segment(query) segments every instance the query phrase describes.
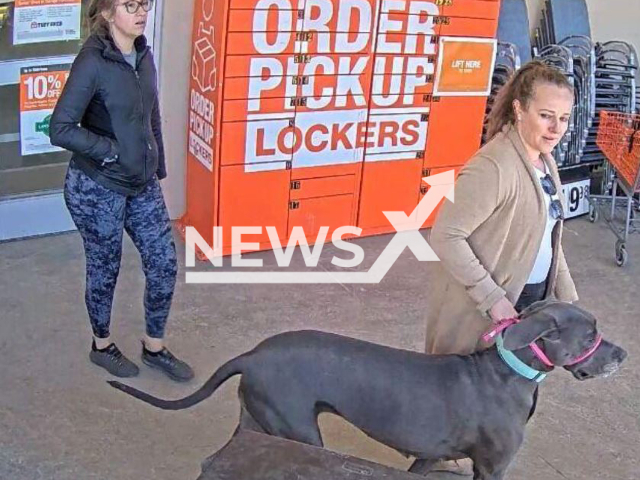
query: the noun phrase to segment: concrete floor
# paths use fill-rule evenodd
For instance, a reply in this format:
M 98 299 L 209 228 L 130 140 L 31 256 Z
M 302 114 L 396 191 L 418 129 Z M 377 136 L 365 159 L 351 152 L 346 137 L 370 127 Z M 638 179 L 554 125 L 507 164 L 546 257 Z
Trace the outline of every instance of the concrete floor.
M 109 388 L 107 373 L 89 363 L 90 332 L 83 302 L 84 262 L 80 237 L 76 233 L 0 244 L 0 478 L 8 480 L 65 479 L 127 479 L 186 480 L 198 477 L 201 461 L 228 440 L 236 424 L 239 407 L 236 395 L 237 377 L 229 381 L 211 399 L 189 410 L 174 413 L 154 409 Z M 629 358 L 617 376 L 578 384 L 567 372 L 557 371 L 542 386 L 538 411 L 527 431 L 527 438 L 507 477 L 520 480 L 563 479 L 636 480 L 640 477 L 640 317 L 638 306 L 640 275 L 640 238 L 634 238 L 629 246 L 630 264 L 621 270 L 613 262 L 613 236 L 602 223 L 591 225 L 584 218 L 567 222 L 565 249 L 581 298 L 580 305 L 598 315 L 604 336 L 628 349 Z M 423 346 L 425 291 L 434 280 L 432 264 L 418 262 L 406 250 L 379 285 L 185 285 L 182 268 L 168 331 L 169 346 L 195 366 L 198 378 L 188 386 L 173 383 L 143 365 L 140 377 L 131 382 L 139 388 L 167 398 L 179 398 L 200 385 L 215 368 L 234 355 L 246 351 L 268 335 L 293 329 L 316 328 L 398 347 L 420 350 Z M 143 328 L 141 300 L 144 286 L 136 249 L 127 241 L 115 302 L 113 334 L 122 350 L 137 361 Z M 335 416 L 321 416 L 322 431 L 328 448 L 400 468 L 408 466 L 408 460 L 371 440 Z M 371 264 L 390 239 L 385 236 L 359 240 L 367 253 L 364 268 Z M 318 269 L 329 269 L 333 247 L 325 247 Z M 264 258 L 267 265 L 275 265 L 271 253 L 257 253 L 253 258 Z M 291 270 L 301 270 L 302 262 L 297 253 Z

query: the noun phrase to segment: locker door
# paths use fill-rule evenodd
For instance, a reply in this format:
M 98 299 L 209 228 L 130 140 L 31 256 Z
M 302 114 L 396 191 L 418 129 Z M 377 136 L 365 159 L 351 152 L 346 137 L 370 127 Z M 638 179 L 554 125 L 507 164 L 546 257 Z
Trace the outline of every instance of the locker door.
M 438 71 L 436 77 L 431 105 L 430 121 L 425 158 L 427 167 L 458 165 L 465 163 L 475 152 L 480 145 L 488 92 L 490 88 L 495 52 L 495 39 L 460 39 L 448 37 L 441 37 L 439 43 Z
M 427 138 L 429 109 L 422 108 L 388 109 L 371 109 L 368 126 L 371 139 L 366 145 L 358 223 L 361 228 L 366 229 L 385 227 L 389 232 L 393 230 L 383 211 L 403 211 L 409 215 L 413 211 L 417 203 L 424 153 Z
M 428 107 L 430 103 L 434 85 L 435 64 L 433 58 L 420 55 L 392 55 L 375 53 L 374 68 L 372 79 L 371 96 L 371 110 L 395 109 L 396 110 L 417 107 Z
M 364 152 L 362 130 L 366 130 L 367 108 L 351 108 L 349 103 L 336 108 L 335 103 L 332 108 L 315 110 L 306 105 L 298 105 L 296 109 L 295 125 L 298 132 L 298 139 L 292 157 L 292 184 L 296 184 L 300 190 L 296 189 L 291 190 L 288 232 L 296 226 L 302 227 L 310 243 L 314 241 L 321 226 L 328 226 L 330 232 L 339 227 L 354 225 L 361 172 L 361 164 Z M 325 98 L 320 95 L 315 98 L 321 100 Z M 334 102 L 335 98 L 326 98 Z
M 294 62 L 296 36 L 302 25 L 298 10 L 287 10 L 276 8 L 253 8 L 257 6 L 276 6 L 270 2 L 252 2 L 244 0 L 233 3 L 229 15 L 225 64 L 225 76 L 222 111 L 224 121 L 247 121 L 251 115 L 263 116 L 267 114 L 271 118 L 293 118 L 296 110 L 292 100 L 298 95 L 297 86 L 292 80 L 297 74 L 298 66 Z M 245 9 L 238 7 L 251 7 Z
M 261 227 L 261 233 L 243 235 L 241 242 L 255 242 L 268 244 L 269 240 L 266 227 L 271 226 L 276 228 L 280 239 L 285 239 L 287 235 L 288 207 L 290 182 L 290 171 L 287 167 L 286 162 L 273 162 L 263 164 L 222 166 L 220 170 L 220 204 L 219 225 L 223 227 L 223 245 L 225 254 L 230 254 L 233 246 L 232 239 L 232 227 L 236 226 L 251 227 Z
M 451 17 L 473 18 L 482 19 L 497 20 L 499 16 L 500 2 L 492 0 L 452 0 L 449 5 L 445 5 L 442 7 L 443 15 Z
M 295 117 L 295 105 L 293 101 L 296 97 L 298 87 L 291 82 L 291 71 L 293 52 L 289 55 L 280 55 L 273 57 L 266 55 L 237 55 L 227 56 L 227 64 L 231 63 L 233 68 L 225 71 L 223 99 L 221 143 L 221 165 L 229 165 L 272 162 L 291 162 L 291 152 L 289 148 L 292 127 Z M 253 15 L 255 10 L 231 10 L 230 16 L 242 14 Z M 249 27 L 235 26 L 236 29 Z M 241 24 L 240 20 L 236 19 L 235 23 Z M 246 18 L 244 24 L 251 23 Z M 254 35 L 248 31 L 247 36 Z
M 220 161 L 221 165 L 239 165 L 270 162 L 290 162 L 292 157 L 290 147 L 291 132 L 294 124 L 294 115 L 289 118 L 263 119 L 256 119 L 249 121 L 223 122 L 221 133 L 221 150 Z
M 422 158 L 413 160 L 381 161 L 376 162 L 366 161 L 364 167 L 357 226 L 364 230 L 382 228 L 388 231 L 394 230 L 383 211 L 402 211 L 409 216 L 414 210 L 418 202 L 421 174 L 423 162 Z
M 300 63 L 299 96 L 297 100 L 295 125 L 298 130 L 300 147 L 293 151 L 292 183 L 300 188 L 292 190 L 290 199 L 289 230 L 297 226 L 303 227 L 309 241 L 314 241 L 320 226 L 329 226 L 331 231 L 337 227 L 354 225 L 364 149 L 364 138 L 366 133 L 372 68 L 371 56 L 373 41 L 371 32 L 376 22 L 376 0 L 354 3 L 335 0 L 323 1 L 306 0 L 304 8 L 304 21 L 297 48 L 296 62 Z
M 379 0 L 366 0 L 362 2 L 342 2 L 338 0 L 304 0 L 304 31 L 313 33 L 330 32 L 343 32 L 353 34 L 359 32 L 368 33 L 375 29 L 379 4 Z M 352 53 L 358 50 L 358 46 L 365 42 L 364 37 L 358 40 L 355 35 L 343 36 L 330 35 L 333 39 L 331 43 L 331 50 L 318 51 L 321 53 Z
M 353 194 L 342 194 L 336 195 L 294 200 L 290 201 L 289 222 L 289 227 L 288 231 L 290 235 L 293 228 L 297 226 L 302 228 L 309 243 L 314 242 L 321 227 L 325 226 L 329 227 L 329 232 L 326 239 L 330 241 L 332 232 L 336 229 L 343 226 L 349 226 L 354 224 L 353 211 L 352 207 L 353 201 Z
M 364 137 L 363 130 L 366 130 L 367 110 L 363 108 L 339 110 L 314 110 L 297 108 L 295 124 L 298 129 L 296 140 L 296 149 L 293 155 L 293 167 L 297 169 L 312 167 L 337 167 L 343 165 L 347 167 L 347 171 L 352 171 L 350 164 L 362 162 L 364 150 Z
M 226 78 L 224 85 L 222 115 L 223 122 L 238 122 L 260 120 L 293 120 L 295 116 L 295 100 L 297 92 L 297 86 L 287 86 L 286 82 L 291 78 L 285 76 L 269 77 L 270 86 L 265 87 L 265 82 L 258 77 Z M 225 138 L 223 136 L 223 146 Z
M 433 91 L 433 85 L 438 47 L 437 28 L 434 24 L 434 16 L 439 13 L 439 9 L 435 4 L 426 2 L 404 3 L 405 11 L 390 10 L 391 3 L 384 2 L 382 6 L 383 11 L 380 15 L 379 26 L 375 42 L 375 53 L 371 99 L 372 109 L 385 108 L 399 109 L 409 107 L 429 107 L 430 95 Z
M 229 9 L 229 17 L 227 35 L 226 55 L 254 55 L 258 56 L 265 55 L 280 55 L 293 52 L 296 39 L 296 32 L 301 30 L 301 25 L 298 10 L 294 9 L 289 10 L 276 8 L 270 9 Z
M 288 208 L 291 176 L 292 149 L 291 145 L 295 121 L 295 99 L 298 95 L 298 85 L 292 80 L 297 74 L 298 66 L 294 61 L 297 33 L 301 31 L 302 21 L 296 0 L 289 3 L 291 9 L 282 9 L 280 2 L 252 0 L 231 0 L 229 13 L 222 112 L 219 226 L 223 226 L 223 243 L 226 254 L 230 253 L 233 246 L 232 226 L 261 227 L 260 233 L 243 235 L 241 241 L 263 243 L 262 248 L 271 248 L 266 227 L 275 227 L 280 239 L 287 238 Z
M 413 159 L 422 159 L 424 155 L 424 150 L 427 143 L 428 123 L 430 116 L 430 110 L 427 106 L 420 108 L 392 109 L 371 109 L 368 124 L 367 139 L 365 143 L 365 162 L 375 162 L 388 160 Z
M 348 174 L 346 175 L 338 175 L 315 178 L 301 178 L 297 180 L 292 180 L 291 185 L 291 192 L 290 196 L 291 200 L 297 200 L 330 196 L 350 194 L 354 192 L 354 184 L 356 180 L 354 174 Z
M 293 153 L 293 168 L 313 171 L 304 173 L 305 177 L 314 176 L 332 175 L 338 172 L 350 173 L 354 171 L 353 165 L 362 161 L 364 150 L 361 145 L 361 131 L 366 128 L 372 69 L 371 54 L 373 42 L 371 32 L 375 25 L 375 0 L 350 4 L 336 0 L 326 1 L 307 0 L 304 9 L 304 20 L 298 48 L 301 72 L 298 104 L 296 110 L 296 124 L 304 137 L 303 147 Z
M 375 51 L 380 54 L 403 55 L 431 55 L 435 54 L 439 32 L 439 25 L 436 23 L 440 9 L 432 3 L 424 2 L 406 2 L 407 10 L 384 10 L 386 2 L 384 2 L 376 36 L 376 44 Z M 416 5 L 421 7 L 418 9 L 412 9 Z
M 475 18 L 451 16 L 443 15 L 436 20 L 436 23 L 439 24 L 439 36 L 446 36 L 477 37 L 486 38 L 495 38 L 497 30 L 498 20 L 497 16 L 494 18 Z M 491 5 L 492 2 L 480 2 Z
M 436 175 L 452 169 L 454 170 L 454 183 L 462 167 L 460 164 L 459 166 L 455 166 L 440 168 L 428 168 L 424 170 L 424 176 Z M 449 200 L 444 197 L 439 203 L 435 210 L 431 214 L 428 218 L 423 225 L 423 228 L 430 228 L 433 224 L 439 210 L 444 202 Z M 422 181 L 420 189 L 419 201 L 422 201 L 428 192 L 429 188 L 429 185 Z
M 383 211 L 402 211 L 409 216 L 417 206 L 430 106 L 438 44 L 433 19 L 441 11 L 434 3 L 422 2 L 383 2 L 375 45 L 369 124 L 370 141 L 366 145 L 358 222 L 358 226 L 372 233 L 380 233 L 394 230 Z M 401 10 L 395 10 L 401 5 L 405 7 Z
M 280 9 L 282 2 L 275 0 L 229 0 L 229 8 L 232 10 L 259 10 Z M 292 10 L 296 10 L 300 8 L 303 2 L 298 0 L 289 0 L 288 4 Z
M 347 174 L 312 178 L 303 178 L 291 181 L 289 228 L 289 233 L 296 226 L 302 227 L 309 242 L 314 242 L 321 227 L 325 226 L 329 227 L 327 240 L 335 229 L 344 226 L 354 225 L 354 212 L 353 207 L 356 184 L 358 180 L 358 176 L 354 174 Z
M 426 168 L 464 164 L 477 150 L 480 146 L 486 103 L 486 97 L 440 97 L 432 100 L 429 121 L 429 125 L 424 158 Z

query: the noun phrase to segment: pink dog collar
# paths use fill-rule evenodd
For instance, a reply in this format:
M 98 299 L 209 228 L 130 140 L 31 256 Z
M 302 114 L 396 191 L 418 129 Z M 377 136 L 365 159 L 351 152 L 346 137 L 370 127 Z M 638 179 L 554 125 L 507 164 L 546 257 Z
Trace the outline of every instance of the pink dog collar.
M 515 318 L 510 318 L 501 320 L 494 325 L 494 327 L 483 335 L 482 339 L 487 342 L 492 340 L 510 326 L 519 323 L 519 319 Z M 585 360 L 595 353 L 602 341 L 602 336 L 598 333 L 594 344 L 586 351 L 570 363 L 565 364 L 564 366 L 570 366 L 575 365 Z M 545 365 L 551 368 L 555 367 L 544 351 L 534 342 L 528 344 L 535 356 Z

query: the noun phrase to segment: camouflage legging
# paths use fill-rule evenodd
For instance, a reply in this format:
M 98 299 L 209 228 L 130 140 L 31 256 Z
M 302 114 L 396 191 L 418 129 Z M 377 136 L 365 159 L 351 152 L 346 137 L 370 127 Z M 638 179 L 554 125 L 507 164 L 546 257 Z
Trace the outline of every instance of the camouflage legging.
M 141 193 L 135 196 L 126 196 L 99 185 L 78 168 L 72 160 L 68 170 L 65 183 L 64 198 L 73 220 L 83 239 L 86 259 L 86 282 L 85 301 L 94 335 L 99 338 L 109 337 L 112 305 L 113 298 L 121 261 L 123 228 L 127 232 L 140 254 L 146 281 L 144 300 L 146 332 L 152 338 L 162 338 L 172 300 L 177 272 L 177 258 L 168 214 L 158 180 L 154 178 Z

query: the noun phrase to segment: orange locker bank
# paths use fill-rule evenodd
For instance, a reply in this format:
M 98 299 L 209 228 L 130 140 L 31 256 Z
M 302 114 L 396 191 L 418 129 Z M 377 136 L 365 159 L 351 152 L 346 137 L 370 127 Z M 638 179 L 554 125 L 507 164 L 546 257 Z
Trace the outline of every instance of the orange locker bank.
M 223 253 L 232 253 L 231 226 L 254 226 L 259 233 L 242 235 L 242 241 L 259 243 L 262 250 L 272 247 L 265 227 L 275 227 L 283 245 L 295 227 L 302 227 L 308 242 L 313 243 L 322 225 L 331 230 L 352 224 L 362 229 L 362 236 L 395 231 L 382 211 L 412 212 L 428 188 L 421 177 L 452 169 L 458 170 L 480 145 L 484 114 L 495 57 L 495 38 L 500 3 L 495 0 L 197 0 L 194 14 L 187 161 L 187 211 L 181 223 L 193 227 L 212 246 L 214 226 L 222 227 Z

